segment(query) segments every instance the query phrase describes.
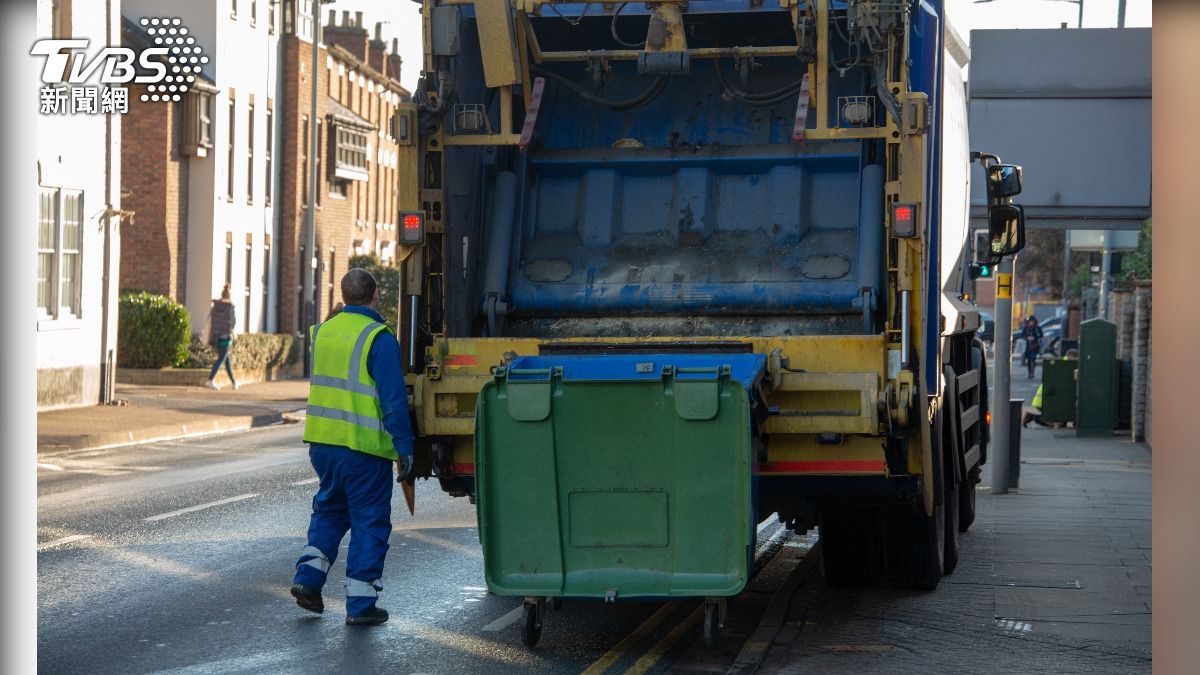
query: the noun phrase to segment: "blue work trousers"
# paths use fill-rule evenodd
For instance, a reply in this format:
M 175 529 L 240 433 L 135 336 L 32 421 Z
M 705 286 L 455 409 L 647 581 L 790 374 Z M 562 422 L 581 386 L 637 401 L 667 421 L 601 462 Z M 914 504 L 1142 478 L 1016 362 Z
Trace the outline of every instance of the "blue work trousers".
M 350 530 L 350 540 L 346 563 L 347 615 L 362 616 L 374 606 L 378 595 L 391 529 L 390 514 L 393 485 L 393 461 L 343 447 L 312 443 L 309 451 L 311 462 L 319 478 L 319 489 L 313 500 L 313 509 L 308 530 L 308 545 L 298 559 L 293 583 L 320 589 L 325 584 L 328 570 L 336 558 L 341 540 Z

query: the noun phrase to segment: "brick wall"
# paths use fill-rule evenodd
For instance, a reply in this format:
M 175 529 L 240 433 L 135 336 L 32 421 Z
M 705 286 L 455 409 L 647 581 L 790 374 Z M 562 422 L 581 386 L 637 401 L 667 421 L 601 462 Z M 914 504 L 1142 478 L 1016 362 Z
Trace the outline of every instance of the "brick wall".
M 183 303 L 186 271 L 188 162 L 179 152 L 182 120 L 180 103 L 142 103 L 139 98 L 146 88 L 139 86 L 130 86 L 130 96 L 134 102 L 122 121 L 123 128 L 121 154 L 123 207 L 136 213 L 133 217 L 123 221 L 120 269 L 120 287 L 142 289 L 166 295 Z
M 348 268 L 355 240 L 396 241 L 395 230 L 375 230 L 375 222 L 395 223 L 396 171 L 378 162 L 380 143 L 385 151 L 395 152 L 396 144 L 372 131 L 368 156 L 369 180 L 351 182 L 345 198 L 331 193 L 333 136 L 330 127 L 327 101 L 331 96 L 379 128 L 385 128 L 395 107 L 378 100 L 372 106 L 371 96 L 361 93 L 357 85 L 330 88 L 327 65 L 330 54 L 323 48 L 319 54 L 317 116 L 322 121 L 318 181 L 319 199 L 315 243 L 319 257 L 316 316 L 320 321 L 341 298 L 337 283 Z M 279 212 L 279 332 L 297 332 L 302 282 L 299 248 L 305 243 L 306 205 L 302 199 L 308 178 L 303 158 L 306 143 L 303 120 L 311 111 L 311 45 L 292 36 L 284 36 L 281 71 L 284 93 L 279 112 L 283 117 L 284 142 L 280 143 L 281 181 Z M 398 90 L 398 84 L 349 57 L 332 32 L 326 32 L 326 39 L 332 46 L 335 78 L 339 67 L 370 77 L 376 86 L 384 84 Z M 367 31 L 354 29 L 355 34 L 361 34 L 365 57 Z

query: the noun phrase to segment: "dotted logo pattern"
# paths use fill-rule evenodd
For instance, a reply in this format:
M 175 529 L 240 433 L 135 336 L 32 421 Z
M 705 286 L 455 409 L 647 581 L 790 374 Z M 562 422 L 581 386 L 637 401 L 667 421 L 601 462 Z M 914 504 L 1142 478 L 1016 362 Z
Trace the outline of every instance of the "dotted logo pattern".
M 169 72 L 163 83 L 148 85 L 149 94 L 141 94 L 141 101 L 181 101 L 181 94 L 185 93 L 201 71 L 201 65 L 209 63 L 209 57 L 202 54 L 202 50 L 178 17 L 152 17 L 140 19 L 141 25 L 145 27 L 148 34 L 153 36 L 155 45 L 168 48 Z

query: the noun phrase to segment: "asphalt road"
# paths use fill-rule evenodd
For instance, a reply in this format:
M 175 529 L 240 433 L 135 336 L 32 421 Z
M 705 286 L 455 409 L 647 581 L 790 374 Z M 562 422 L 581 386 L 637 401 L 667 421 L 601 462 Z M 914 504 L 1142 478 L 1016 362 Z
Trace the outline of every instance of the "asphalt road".
M 316 480 L 297 424 L 223 436 L 40 457 L 38 485 L 38 671 L 45 673 L 353 673 L 580 672 L 599 662 L 621 668 L 638 661 L 649 670 L 666 668 L 674 646 L 694 641 L 699 629 L 671 631 L 693 614 L 693 604 L 565 602 L 560 612 L 549 612 L 536 651 L 521 644 L 518 621 L 520 600 L 487 594 L 473 506 L 465 499 L 448 498 L 432 480 L 417 483 L 416 516 L 410 518 L 397 488 L 393 504 L 393 531 L 380 604 L 392 613 L 391 621 L 378 627 L 349 627 L 344 624 L 344 550 L 331 571 L 324 616 L 298 609 L 288 592 L 293 566 L 303 542 Z

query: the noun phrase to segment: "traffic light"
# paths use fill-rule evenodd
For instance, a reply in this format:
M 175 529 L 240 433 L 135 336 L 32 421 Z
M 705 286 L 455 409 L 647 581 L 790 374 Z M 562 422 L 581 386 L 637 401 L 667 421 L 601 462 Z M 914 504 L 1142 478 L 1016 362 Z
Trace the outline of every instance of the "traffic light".
M 994 276 L 994 265 L 982 262 L 971 262 L 969 265 L 969 272 L 972 279 L 991 278 Z

